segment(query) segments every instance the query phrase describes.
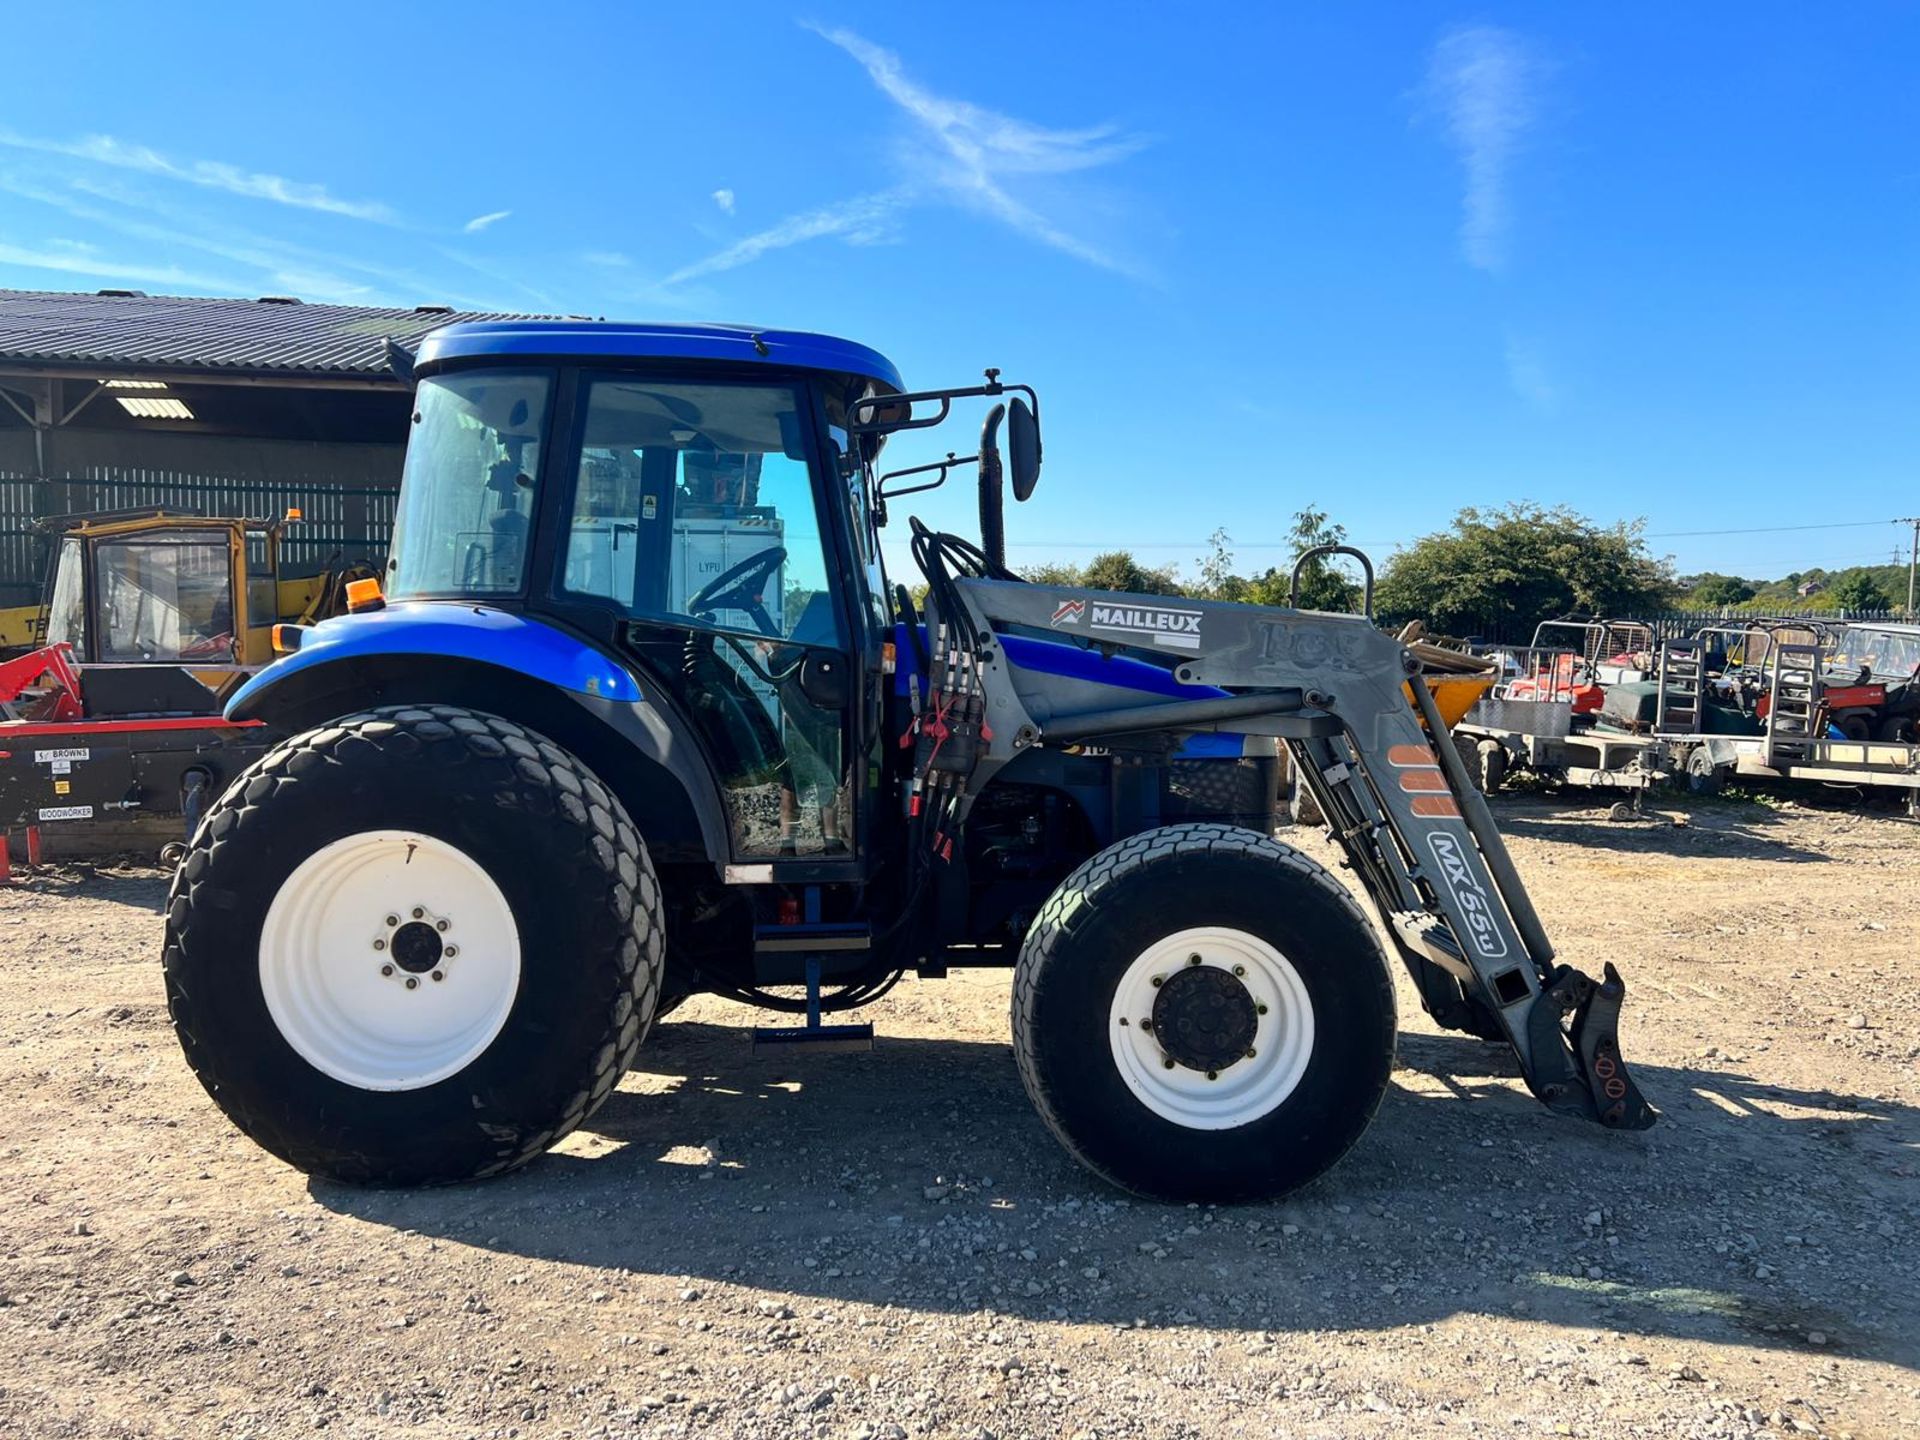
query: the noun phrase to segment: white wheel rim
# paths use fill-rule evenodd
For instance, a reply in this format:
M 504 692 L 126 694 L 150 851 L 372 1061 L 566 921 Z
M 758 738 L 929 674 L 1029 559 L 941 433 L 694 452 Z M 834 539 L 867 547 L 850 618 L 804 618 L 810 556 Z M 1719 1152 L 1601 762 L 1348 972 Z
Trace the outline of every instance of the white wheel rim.
M 330 843 L 304 860 L 283 882 L 264 918 L 258 972 L 267 1008 L 282 1037 L 305 1061 L 337 1081 L 374 1091 L 421 1089 L 458 1073 L 485 1051 L 500 1032 L 519 990 L 521 947 L 511 909 L 500 889 L 479 864 L 454 845 L 414 831 L 361 832 Z
M 1253 934 L 1225 927 L 1200 927 L 1177 932 L 1154 943 L 1127 966 L 1114 995 L 1107 1024 L 1113 1058 L 1129 1090 L 1154 1114 L 1189 1129 L 1220 1130 L 1245 1125 L 1272 1112 L 1294 1092 L 1314 1051 L 1314 1017 L 1311 999 L 1297 970 L 1277 949 Z M 1226 969 L 1244 986 L 1257 1009 L 1251 1051 L 1212 1074 L 1176 1063 L 1171 1069 L 1151 1024 L 1159 987 L 1154 983 L 1193 965 L 1196 955 L 1200 965 Z

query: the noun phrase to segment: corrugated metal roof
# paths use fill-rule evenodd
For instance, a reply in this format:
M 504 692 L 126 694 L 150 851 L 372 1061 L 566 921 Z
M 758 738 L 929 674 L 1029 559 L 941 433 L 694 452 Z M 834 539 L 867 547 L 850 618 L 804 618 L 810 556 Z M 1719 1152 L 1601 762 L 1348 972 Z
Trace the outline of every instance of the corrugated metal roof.
M 516 319 L 527 317 L 426 307 L 395 309 L 242 299 L 0 290 L 0 367 L 97 367 L 128 371 L 225 371 L 377 379 L 391 376 L 384 343 L 389 338 L 411 350 L 430 331 L 456 321 Z

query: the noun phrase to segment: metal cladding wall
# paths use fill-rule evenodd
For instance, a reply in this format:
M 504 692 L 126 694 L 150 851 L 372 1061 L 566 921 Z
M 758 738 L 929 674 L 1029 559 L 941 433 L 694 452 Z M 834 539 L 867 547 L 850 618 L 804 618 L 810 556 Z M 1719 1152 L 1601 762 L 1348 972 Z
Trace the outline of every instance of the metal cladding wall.
M 0 608 L 39 600 L 49 552 L 48 536 L 35 524 L 41 517 L 93 510 L 161 507 L 210 514 L 270 518 L 296 506 L 305 518 L 289 530 L 283 549 L 283 573 L 293 576 L 318 572 L 334 557 L 375 560 L 386 554 L 403 454 L 402 435 L 391 444 L 313 442 L 67 428 L 46 435 L 46 479 L 36 479 L 32 434 L 22 430 L 0 431 Z

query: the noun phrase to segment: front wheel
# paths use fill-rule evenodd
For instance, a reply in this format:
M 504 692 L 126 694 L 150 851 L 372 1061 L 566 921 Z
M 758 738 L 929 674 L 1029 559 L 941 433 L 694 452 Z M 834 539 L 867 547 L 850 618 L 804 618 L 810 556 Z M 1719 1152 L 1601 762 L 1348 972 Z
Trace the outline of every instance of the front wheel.
M 1117 1186 L 1179 1202 L 1272 1199 L 1307 1183 L 1335 1164 L 1361 1136 L 1382 1099 L 1392 1066 L 1396 1031 L 1393 988 L 1374 932 L 1348 894 L 1325 870 L 1287 847 L 1252 832 L 1219 825 L 1184 825 L 1149 831 L 1100 852 L 1061 884 L 1028 934 L 1016 971 L 1012 1018 L 1017 1061 L 1025 1088 L 1048 1126 L 1074 1156 Z
M 358 1183 L 413 1184 L 457 1181 L 508 1170 L 536 1156 L 592 1114 L 630 1063 L 657 1006 L 662 950 L 659 889 L 644 846 L 620 802 L 573 756 L 534 733 L 494 716 L 437 705 L 374 710 L 286 741 L 240 778 L 208 814 L 175 878 L 167 914 L 165 968 L 170 1012 L 191 1067 L 227 1116 L 266 1149 L 313 1175 Z

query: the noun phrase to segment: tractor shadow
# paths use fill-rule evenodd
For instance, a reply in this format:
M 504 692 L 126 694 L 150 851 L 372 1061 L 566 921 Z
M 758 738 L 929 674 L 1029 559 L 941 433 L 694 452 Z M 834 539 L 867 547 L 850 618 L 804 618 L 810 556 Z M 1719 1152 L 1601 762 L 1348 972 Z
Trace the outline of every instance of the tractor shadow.
M 1246 1331 L 1383 1330 L 1466 1313 L 1755 1346 L 1846 1354 L 1920 1368 L 1920 1306 L 1892 1279 L 1825 1304 L 1827 1247 L 1883 1246 L 1891 1278 L 1900 1253 L 1885 1221 L 1912 1201 L 1920 1111 L 1838 1093 L 1788 1089 L 1733 1070 L 1637 1066 L 1638 1079 L 1665 1119 L 1646 1134 L 1614 1134 L 1550 1115 L 1522 1091 L 1506 1053 L 1465 1038 L 1404 1034 L 1396 1078 L 1372 1130 L 1331 1174 L 1283 1202 L 1213 1209 L 1127 1198 L 1079 1168 L 1047 1133 L 1027 1102 L 1005 1043 L 885 1037 L 872 1055 L 756 1055 L 735 1027 L 681 1021 L 657 1029 L 635 1071 L 582 1133 L 516 1176 L 432 1192 L 369 1192 L 313 1182 L 313 1198 L 337 1212 L 506 1254 L 601 1271 L 595 1282 L 618 1288 L 624 1271 L 673 1278 L 688 1310 L 660 1321 L 779 1329 L 754 1303 L 769 1296 L 802 1314 L 839 1301 L 955 1314 L 989 1309 L 1038 1321 L 1205 1326 Z
M 1492 807 L 1498 827 L 1506 836 L 1599 849 L 1616 853 L 1714 859 L 1760 859 L 1792 863 L 1830 863 L 1834 857 L 1824 850 L 1790 838 L 1795 827 L 1779 814 L 1761 805 L 1726 802 L 1649 803 L 1644 818 L 1616 822 L 1608 818 L 1605 800 L 1598 800 L 1590 807 L 1563 795 L 1555 805 L 1501 796 Z

